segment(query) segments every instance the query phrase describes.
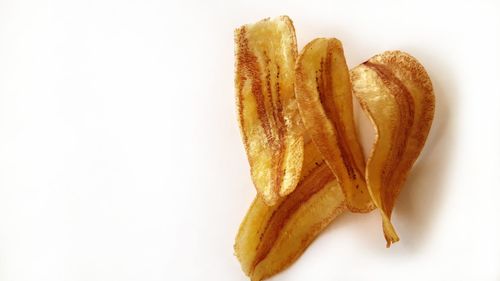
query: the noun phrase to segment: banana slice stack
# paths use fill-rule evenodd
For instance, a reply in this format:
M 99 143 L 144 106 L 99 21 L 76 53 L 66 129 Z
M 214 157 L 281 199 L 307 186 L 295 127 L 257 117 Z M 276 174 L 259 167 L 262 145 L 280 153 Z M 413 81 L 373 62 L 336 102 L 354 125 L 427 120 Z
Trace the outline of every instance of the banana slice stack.
M 239 124 L 257 194 L 240 227 L 235 244 L 235 253 L 245 273 L 254 281 L 263 280 L 281 271 L 292 264 L 325 227 L 344 211 L 367 213 L 378 207 L 381 214 L 384 235 L 388 246 L 400 240 L 390 220 L 393 207 L 408 174 L 423 147 L 433 120 L 435 100 L 431 81 L 424 68 L 415 58 L 401 51 L 388 51 L 373 57 L 349 71 L 344 55 L 342 44 L 337 38 L 320 38 L 310 41 L 298 55 L 295 31 L 291 19 L 285 15 L 272 19 L 265 19 L 256 23 L 242 26 L 235 31 L 236 57 L 236 71 L 235 84 Z M 354 121 L 352 99 L 354 95 L 377 131 L 371 154 L 365 162 Z

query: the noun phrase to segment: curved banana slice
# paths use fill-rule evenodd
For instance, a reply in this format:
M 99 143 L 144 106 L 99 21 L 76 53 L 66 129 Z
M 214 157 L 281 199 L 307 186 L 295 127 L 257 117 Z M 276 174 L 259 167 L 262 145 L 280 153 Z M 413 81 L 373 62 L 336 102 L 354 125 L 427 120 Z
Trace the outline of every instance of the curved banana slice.
M 273 206 L 267 206 L 260 197 L 256 197 L 239 229 L 235 245 L 235 253 L 241 264 L 243 271 L 254 281 L 263 280 L 285 269 L 295 261 L 329 223 L 346 209 L 343 194 L 334 176 L 322 159 L 314 144 L 309 141 L 305 148 L 305 155 L 304 168 L 302 172 L 302 178 L 295 191 L 286 197 L 281 199 Z
M 423 66 L 414 58 L 408 54 L 398 51 L 389 51 L 375 56 L 352 70 L 351 75 L 354 93 L 371 120 L 376 129 L 376 139 L 373 145 L 371 154 L 367 162 L 366 173 L 369 191 L 382 216 L 384 232 L 388 247 L 399 240 L 390 220 L 395 201 L 408 174 L 424 145 L 433 120 L 435 100 L 431 81 Z
M 294 67 L 297 54 L 295 31 L 291 20 L 285 15 L 272 20 L 266 19 L 251 25 L 242 26 L 235 31 L 236 55 L 236 75 L 235 82 L 239 122 L 242 135 L 251 169 L 252 179 L 257 190 L 267 204 L 272 205 L 276 203 L 280 196 L 284 196 L 293 191 L 299 181 L 303 158 L 303 130 L 294 95 Z
M 304 47 L 296 62 L 296 97 L 302 119 L 308 133 L 322 154 L 326 162 L 336 176 L 345 196 L 349 209 L 354 212 L 367 212 L 373 210 L 374 206 L 369 194 L 365 180 L 365 165 L 364 156 L 357 135 L 354 123 L 352 99 L 352 91 L 348 68 L 345 59 L 341 42 L 336 39 L 328 39 L 320 38 L 312 41 Z

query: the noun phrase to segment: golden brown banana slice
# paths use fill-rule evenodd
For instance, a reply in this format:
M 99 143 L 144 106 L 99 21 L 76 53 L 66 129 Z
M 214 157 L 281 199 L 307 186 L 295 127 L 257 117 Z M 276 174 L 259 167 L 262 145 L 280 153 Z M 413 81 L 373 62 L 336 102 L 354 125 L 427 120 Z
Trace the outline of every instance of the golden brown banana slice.
M 254 281 L 263 280 L 283 270 L 294 262 L 329 223 L 346 209 L 342 192 L 334 176 L 322 159 L 314 144 L 310 142 L 305 146 L 305 155 L 304 168 L 302 172 L 302 178 L 295 191 L 286 197 L 281 199 L 273 206 L 267 206 L 260 197 L 256 197 L 239 229 L 235 245 L 235 253 L 241 264 L 243 271 Z
M 305 46 L 298 58 L 296 65 L 296 97 L 304 125 L 328 165 L 336 176 L 345 196 L 348 208 L 354 212 L 366 212 L 372 210 L 374 206 L 369 194 L 365 180 L 365 165 L 364 156 L 357 135 L 354 123 L 352 99 L 352 91 L 348 68 L 345 59 L 341 42 L 336 39 L 319 38 L 314 40 Z
M 303 131 L 294 95 L 294 67 L 297 54 L 295 31 L 291 20 L 286 15 L 271 20 L 266 19 L 253 24 L 240 27 L 235 32 L 236 54 L 236 76 L 235 81 L 239 122 L 242 135 L 251 169 L 252 179 L 257 190 L 267 204 L 272 205 L 276 203 L 280 196 L 285 196 L 294 190 L 300 178 L 303 158 Z
M 351 73 L 354 93 L 371 120 L 376 130 L 376 139 L 373 145 L 371 155 L 368 160 L 366 170 L 367 184 L 374 202 L 382 213 L 384 233 L 388 247 L 399 240 L 390 220 L 395 201 L 408 174 L 424 145 L 433 120 L 435 100 L 431 81 L 424 68 L 417 60 L 408 54 L 398 51 L 388 51 L 374 57 L 353 69 Z

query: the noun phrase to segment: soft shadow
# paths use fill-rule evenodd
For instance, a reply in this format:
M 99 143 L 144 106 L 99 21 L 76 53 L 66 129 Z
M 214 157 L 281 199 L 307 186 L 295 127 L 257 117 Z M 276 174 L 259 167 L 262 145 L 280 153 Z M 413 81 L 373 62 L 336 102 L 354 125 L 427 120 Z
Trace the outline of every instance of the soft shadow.
M 395 225 L 401 239 L 402 246 L 413 251 L 422 248 L 431 232 L 431 227 L 438 216 L 443 199 L 449 188 L 443 184 L 448 172 L 450 163 L 452 163 L 452 152 L 455 145 L 453 118 L 457 113 L 454 111 L 457 103 L 456 99 L 458 95 L 454 95 L 456 82 L 452 67 L 446 59 L 418 49 L 407 48 L 403 50 L 416 57 L 426 68 L 432 81 L 436 98 L 436 107 L 434 121 L 426 144 L 419 158 L 411 171 L 398 199 L 394 213 Z

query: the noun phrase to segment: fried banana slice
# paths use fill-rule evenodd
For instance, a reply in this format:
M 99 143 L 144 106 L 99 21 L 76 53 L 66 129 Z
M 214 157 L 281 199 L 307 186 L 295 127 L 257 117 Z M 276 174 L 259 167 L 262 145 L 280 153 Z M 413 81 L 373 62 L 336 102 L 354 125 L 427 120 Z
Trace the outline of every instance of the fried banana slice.
M 236 75 L 235 82 L 239 122 L 243 140 L 251 169 L 252 180 L 258 192 L 268 205 L 274 205 L 280 196 L 284 196 L 293 191 L 299 181 L 303 158 L 303 128 L 295 99 L 294 88 L 294 67 L 297 54 L 295 31 L 291 20 L 285 15 L 272 20 L 266 19 L 253 24 L 240 27 L 235 32 L 236 54 Z
M 423 148 L 432 123 L 435 105 L 435 100 L 431 81 L 423 66 L 413 57 L 401 51 L 389 51 L 375 56 L 352 70 L 351 75 L 354 93 L 376 129 L 376 138 L 367 164 L 366 171 L 367 182 L 370 193 L 376 205 L 380 209 L 383 220 L 383 228 L 388 247 L 399 239 L 390 220 L 395 201 L 406 178 L 412 166 Z
M 305 147 L 305 159 L 300 182 L 295 191 L 286 197 L 281 199 L 273 206 L 267 206 L 260 196 L 256 197 L 239 229 L 235 244 L 235 253 L 241 264 L 243 271 L 254 281 L 263 280 L 285 269 L 295 261 L 329 223 L 346 209 L 343 194 L 334 176 L 311 141 Z
M 374 206 L 365 182 L 365 162 L 363 153 L 357 137 L 353 114 L 352 91 L 349 72 L 345 59 L 341 42 L 336 39 L 319 38 L 312 41 L 304 47 L 296 62 L 296 97 L 303 123 L 307 131 L 328 165 L 336 176 L 345 196 L 348 208 L 354 212 L 367 212 L 373 210 Z

